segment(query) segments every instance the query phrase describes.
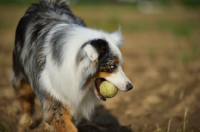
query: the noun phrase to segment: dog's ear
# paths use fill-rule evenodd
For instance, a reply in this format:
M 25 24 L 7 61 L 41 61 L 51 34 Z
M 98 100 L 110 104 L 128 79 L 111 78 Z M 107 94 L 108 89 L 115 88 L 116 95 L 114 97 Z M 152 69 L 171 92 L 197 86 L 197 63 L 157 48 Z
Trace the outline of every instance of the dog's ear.
M 123 38 L 120 31 L 115 31 L 117 32 L 114 32 L 110 34 L 110 38 L 112 39 L 114 44 L 119 47 L 121 47 L 122 46 L 124 42 L 123 43 Z
M 105 40 L 101 39 L 98 39 L 91 41 L 91 45 L 95 48 L 98 54 L 98 60 L 100 63 L 103 59 L 104 61 L 104 57 L 105 59 L 106 57 L 109 53 L 110 52 L 109 49 L 110 51 L 108 44 L 109 43 Z
M 87 44 L 84 48 L 84 50 L 88 57 L 91 62 L 93 62 L 98 59 L 98 55 L 99 56 L 97 51 L 96 50 L 91 44 Z
M 98 62 L 102 60 L 106 55 L 108 53 L 109 47 L 108 49 L 108 44 L 105 40 L 101 39 L 96 39 L 94 40 L 93 40 L 89 42 L 88 43 L 84 48 L 84 50 L 86 53 L 91 62 Z

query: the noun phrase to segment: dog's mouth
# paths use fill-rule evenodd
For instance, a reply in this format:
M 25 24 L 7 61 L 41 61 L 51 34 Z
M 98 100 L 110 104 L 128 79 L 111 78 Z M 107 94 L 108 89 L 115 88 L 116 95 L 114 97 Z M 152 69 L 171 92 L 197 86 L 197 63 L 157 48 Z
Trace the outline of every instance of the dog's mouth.
M 95 81 L 96 93 L 101 100 L 106 101 L 106 98 L 101 95 L 100 90 L 100 86 L 103 81 L 107 81 L 105 79 L 101 78 L 97 78 Z

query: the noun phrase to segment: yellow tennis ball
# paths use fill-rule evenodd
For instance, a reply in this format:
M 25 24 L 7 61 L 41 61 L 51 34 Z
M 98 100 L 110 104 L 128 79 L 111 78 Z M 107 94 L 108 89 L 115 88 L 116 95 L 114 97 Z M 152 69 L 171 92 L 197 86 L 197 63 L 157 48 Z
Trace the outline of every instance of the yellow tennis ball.
M 100 92 L 103 97 L 107 98 L 111 98 L 115 96 L 117 94 L 118 90 L 113 84 L 107 81 L 103 81 L 100 86 Z

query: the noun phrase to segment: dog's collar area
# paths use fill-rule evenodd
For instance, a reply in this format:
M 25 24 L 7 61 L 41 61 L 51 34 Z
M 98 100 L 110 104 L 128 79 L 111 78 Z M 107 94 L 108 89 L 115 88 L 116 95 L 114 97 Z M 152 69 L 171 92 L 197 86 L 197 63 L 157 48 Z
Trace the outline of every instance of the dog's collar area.
M 106 101 L 106 98 L 101 95 L 100 90 L 100 86 L 103 81 L 107 81 L 103 78 L 97 78 L 95 81 L 95 85 L 98 97 L 103 101 Z

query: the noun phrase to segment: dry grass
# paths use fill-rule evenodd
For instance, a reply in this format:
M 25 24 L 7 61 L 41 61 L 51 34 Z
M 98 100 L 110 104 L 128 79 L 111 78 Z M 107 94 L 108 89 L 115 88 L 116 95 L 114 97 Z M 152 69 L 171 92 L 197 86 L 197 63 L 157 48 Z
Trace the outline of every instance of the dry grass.
M 187 115 L 188 111 L 186 108 L 184 115 L 182 127 L 184 128 L 179 128 L 179 129 L 175 131 L 177 132 L 186 132 L 186 128 L 188 123 L 187 119 Z M 172 132 L 170 131 L 171 125 L 172 122 L 173 124 L 172 120 L 173 122 L 173 117 L 171 117 L 168 122 L 167 131 L 166 132 Z M 160 128 L 158 124 L 156 124 L 156 126 L 157 130 L 154 132 L 165 132 L 165 131 Z

